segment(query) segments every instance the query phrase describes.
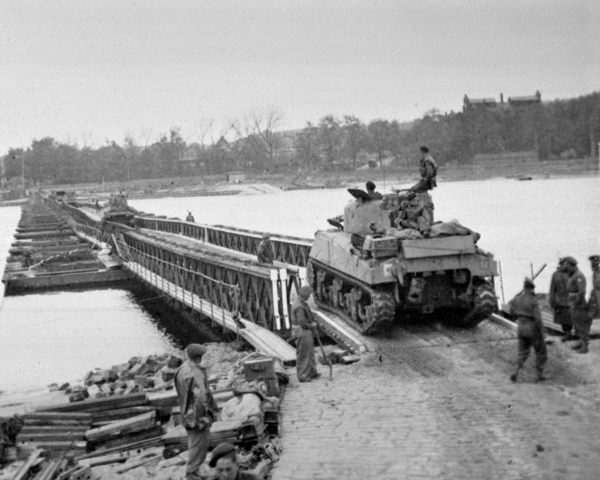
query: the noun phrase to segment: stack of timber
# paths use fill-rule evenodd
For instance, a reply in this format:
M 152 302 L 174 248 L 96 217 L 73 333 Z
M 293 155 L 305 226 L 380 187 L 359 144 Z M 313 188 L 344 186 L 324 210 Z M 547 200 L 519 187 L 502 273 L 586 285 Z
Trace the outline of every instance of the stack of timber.
M 3 281 L 6 285 L 7 294 L 23 290 L 119 280 L 131 276 L 126 270 L 107 269 L 92 250 L 90 244 L 80 239 L 63 218 L 39 201 L 35 200 L 22 207 L 22 215 L 14 236 L 15 240 L 9 251 L 10 255 L 7 259 Z
M 41 407 L 23 416 L 25 425 L 17 437 L 17 445 L 34 447 L 36 453 L 21 468 L 23 479 L 32 474 L 44 480 L 62 479 L 111 478 L 137 468 L 158 468 L 177 467 L 182 471 L 187 458 L 187 433 L 181 422 L 181 414 L 177 395 L 171 384 L 170 389 L 115 395 Z M 281 389 L 289 379 L 280 361 L 253 353 L 243 357 L 218 375 L 211 376 L 209 383 L 218 406 L 217 419 L 210 431 L 210 450 L 223 442 L 230 442 L 238 446 L 242 466 L 263 476 L 278 457 L 281 449 L 279 441 L 279 410 Z M 208 465 L 210 454 L 202 468 L 207 476 L 215 474 Z M 96 469 L 110 467 L 106 477 L 96 473 Z M 145 362 L 133 362 L 133 367 L 139 372 Z M 105 376 L 106 372 L 88 375 L 88 382 L 93 382 L 92 376 Z

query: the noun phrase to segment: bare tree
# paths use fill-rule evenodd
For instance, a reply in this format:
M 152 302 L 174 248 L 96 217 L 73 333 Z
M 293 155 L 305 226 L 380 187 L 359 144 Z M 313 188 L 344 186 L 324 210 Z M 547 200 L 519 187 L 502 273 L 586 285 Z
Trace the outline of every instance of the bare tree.
M 274 162 L 279 143 L 275 130 L 281 126 L 283 115 L 276 107 L 269 107 L 263 112 L 254 111 L 250 113 L 245 122 L 245 131 L 249 144 L 259 155 L 267 157 L 270 163 Z

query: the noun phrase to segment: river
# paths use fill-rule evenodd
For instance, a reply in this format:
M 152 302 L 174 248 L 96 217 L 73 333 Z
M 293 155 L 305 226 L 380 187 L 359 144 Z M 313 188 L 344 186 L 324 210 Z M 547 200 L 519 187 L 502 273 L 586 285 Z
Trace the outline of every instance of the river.
M 178 346 L 177 333 L 170 334 L 130 291 L 118 289 L 95 290 L 46 293 L 4 298 L 0 306 L 0 391 L 11 392 L 38 389 L 50 383 L 75 379 L 94 367 L 105 367 L 125 361 L 135 355 L 145 355 L 172 349 Z M 485 250 L 493 252 L 502 265 L 503 281 L 495 284 L 502 303 L 502 282 L 506 302 L 520 289 L 524 277 L 545 264 L 549 264 L 537 280 L 538 291 L 546 292 L 559 256 L 572 255 L 580 261 L 581 269 L 589 280 L 591 272 L 587 256 L 600 252 L 600 223 L 596 212 L 600 211 L 600 192 L 597 178 L 561 178 L 529 181 L 506 179 L 441 183 L 433 193 L 436 220 L 457 220 L 483 235 L 478 245 Z M 345 205 L 351 198 L 346 189 L 304 190 L 268 194 L 135 200 L 129 203 L 137 209 L 158 214 L 183 218 L 191 210 L 198 223 L 217 224 L 308 238 L 313 238 L 315 230 L 329 228 L 326 219 L 341 214 Z M 4 270 L 5 258 L 20 216 L 20 208 L 0 208 L 0 271 Z M 379 185 L 381 192 L 405 186 L 388 183 Z

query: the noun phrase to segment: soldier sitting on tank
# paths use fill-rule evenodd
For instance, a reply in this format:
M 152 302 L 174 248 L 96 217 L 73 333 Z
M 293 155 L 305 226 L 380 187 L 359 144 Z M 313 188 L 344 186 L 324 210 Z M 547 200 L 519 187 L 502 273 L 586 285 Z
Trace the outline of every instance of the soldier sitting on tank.
M 424 203 L 416 197 L 409 201 L 411 202 L 405 201 L 401 204 L 401 209 L 396 220 L 396 227 L 399 229 L 404 229 L 408 228 L 418 230 L 423 236 L 427 238 L 430 236 L 431 226 L 431 213 Z
M 385 235 L 385 231 L 378 231 L 374 223 L 372 223 L 368 226 L 372 233 L 366 236 L 362 248 L 361 259 L 367 259 L 372 258 L 373 240 L 375 238 L 380 238 Z

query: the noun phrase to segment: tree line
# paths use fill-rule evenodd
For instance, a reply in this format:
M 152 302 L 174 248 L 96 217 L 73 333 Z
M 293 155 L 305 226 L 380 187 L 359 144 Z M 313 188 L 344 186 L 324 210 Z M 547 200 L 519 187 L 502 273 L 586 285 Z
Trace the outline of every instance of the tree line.
M 392 156 L 400 165 L 417 159 L 419 145 L 427 145 L 440 164 L 469 164 L 475 154 L 536 150 L 541 160 L 591 156 L 600 138 L 600 91 L 589 95 L 567 100 L 558 100 L 521 107 L 502 106 L 473 108 L 462 112 L 441 113 L 434 109 L 413 122 L 402 123 L 396 120 L 377 119 L 367 123 L 353 115 L 336 116 L 327 114 L 316 123 L 309 122 L 300 130 L 281 132 L 282 114 L 274 108 L 251 114 L 243 120 L 233 120 L 217 129 L 213 120 L 203 120 L 196 127 L 193 135 L 184 136 L 180 128 L 174 127 L 154 141 L 141 145 L 129 136 L 120 143 L 112 141 L 96 148 L 60 142 L 50 137 L 35 140 L 26 148 L 11 148 L 3 158 L 6 179 L 20 178 L 22 171 L 29 184 L 52 184 L 126 181 L 188 175 L 212 175 L 234 170 L 255 171 L 296 171 L 300 168 L 321 169 L 354 169 L 369 162 L 377 164 Z

